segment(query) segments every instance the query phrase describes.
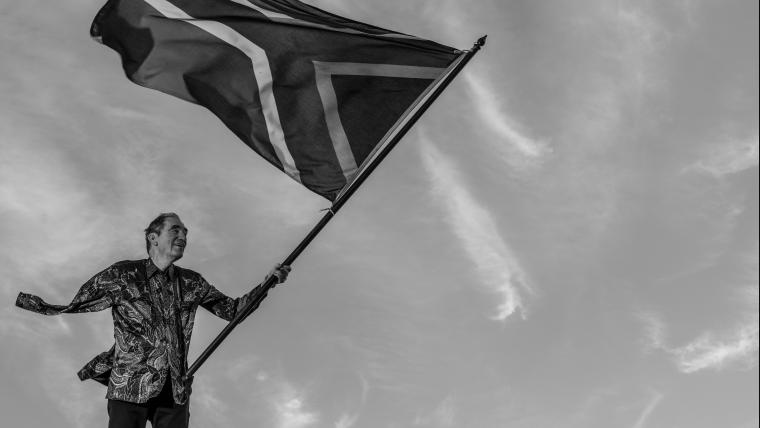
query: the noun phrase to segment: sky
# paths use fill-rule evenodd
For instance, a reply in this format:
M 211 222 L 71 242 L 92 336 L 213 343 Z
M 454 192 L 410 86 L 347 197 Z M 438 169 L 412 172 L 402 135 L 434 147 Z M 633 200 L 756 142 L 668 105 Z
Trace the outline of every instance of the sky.
M 310 4 L 346 17 L 466 49 L 486 33 L 486 45 L 295 263 L 288 282 L 272 291 L 257 312 L 236 329 L 197 373 L 190 405 L 192 427 L 354 428 L 448 427 L 758 428 L 758 2 L 744 0 L 606 1 L 308 0 Z M 82 283 L 115 261 L 144 258 L 143 229 L 158 212 L 176 211 L 190 230 L 188 247 L 179 265 L 195 270 L 230 297 L 244 294 L 299 243 L 329 205 L 254 154 L 204 108 L 132 84 L 123 75 L 117 53 L 88 39 L 89 24 L 102 3 L 94 0 L 26 1 L 0 4 L 0 324 L 1 362 L 0 412 L 4 427 L 98 427 L 107 424 L 105 387 L 76 379 L 77 369 L 113 343 L 110 312 L 45 317 L 13 307 L 19 290 L 36 294 L 53 303 L 67 303 Z M 201 309 L 189 353 L 192 362 L 225 324 Z

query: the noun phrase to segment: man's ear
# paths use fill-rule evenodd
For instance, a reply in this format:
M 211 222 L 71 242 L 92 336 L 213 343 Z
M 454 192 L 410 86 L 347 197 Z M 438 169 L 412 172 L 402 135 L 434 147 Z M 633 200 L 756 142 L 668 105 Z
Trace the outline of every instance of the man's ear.
M 152 233 L 149 233 L 148 238 L 151 243 L 151 245 L 157 245 L 157 242 L 158 234 L 154 232 L 150 232 Z

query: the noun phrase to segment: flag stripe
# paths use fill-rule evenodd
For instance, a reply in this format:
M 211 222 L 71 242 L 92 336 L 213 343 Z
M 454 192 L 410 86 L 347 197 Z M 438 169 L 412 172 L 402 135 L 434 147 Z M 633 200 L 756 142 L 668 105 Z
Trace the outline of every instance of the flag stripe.
M 238 49 L 250 59 L 258 89 L 268 133 L 269 139 L 285 173 L 300 182 L 300 176 L 294 160 L 286 144 L 272 88 L 273 81 L 268 59 L 264 50 L 234 30 L 219 22 L 209 20 L 195 19 L 174 5 L 164 0 L 144 0 L 150 5 L 167 18 L 184 21 L 203 30 Z
M 331 140 L 343 174 L 348 184 L 358 168 L 346 134 L 339 116 L 337 96 L 332 85 L 330 73 L 322 63 L 314 61 L 316 84 L 323 105 L 325 118 Z
M 416 100 L 406 110 L 386 133 L 379 142 L 366 157 L 358 168 L 356 172 L 352 177 L 336 196 L 335 201 L 340 199 L 354 186 L 355 182 L 367 169 L 374 161 L 384 147 L 388 145 L 402 127 L 416 112 L 420 107 L 430 96 L 443 80 L 464 58 L 466 54 L 462 53 L 446 68 L 435 76 L 434 80 Z M 416 67 L 419 68 L 433 68 L 431 67 Z
M 330 78 L 334 75 L 373 76 L 428 79 L 432 81 L 444 73 L 445 68 L 412 66 L 405 66 L 386 64 L 347 63 L 313 61 L 314 65 L 317 88 L 323 105 L 325 117 L 334 149 L 346 181 L 350 182 L 357 172 L 358 167 L 338 112 L 338 101 Z
M 288 24 L 333 31 L 351 34 L 359 34 L 404 39 L 418 40 L 419 38 L 414 36 L 392 32 L 377 34 L 350 28 L 332 26 L 306 21 L 281 13 L 271 11 L 262 7 L 255 5 L 245 0 L 229 0 L 233 2 L 257 11 L 265 16 L 274 22 L 286 23 Z
M 245 0 L 229 0 L 233 2 L 252 9 L 257 11 L 273 21 L 278 19 L 282 19 L 289 20 L 293 18 L 285 14 L 280 13 L 271 11 L 265 9 L 255 5 Z
M 438 67 L 431 67 L 385 64 L 360 63 L 344 62 L 334 62 L 314 61 L 315 67 L 331 75 L 344 75 L 373 76 L 411 78 L 427 79 L 432 80 L 437 78 L 446 71 L 446 68 Z

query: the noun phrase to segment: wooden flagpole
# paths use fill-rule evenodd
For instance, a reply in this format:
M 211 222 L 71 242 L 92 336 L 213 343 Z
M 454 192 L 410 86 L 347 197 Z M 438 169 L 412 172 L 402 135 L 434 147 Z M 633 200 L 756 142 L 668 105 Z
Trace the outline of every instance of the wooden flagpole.
M 389 134 L 389 139 L 368 163 L 363 166 L 354 178 L 339 195 L 321 219 L 300 243 L 280 265 L 291 265 L 334 216 L 372 172 L 411 128 L 422 115 L 485 43 L 486 35 L 475 41 L 473 48 L 463 53 L 459 60 L 447 74 L 439 81 L 437 85 L 407 118 L 395 133 Z M 257 308 L 266 296 L 267 292 L 276 285 L 277 280 L 276 276 L 270 276 L 259 286 L 259 290 L 207 347 L 189 368 L 184 376 L 186 379 L 192 376 L 235 327 L 239 324 Z

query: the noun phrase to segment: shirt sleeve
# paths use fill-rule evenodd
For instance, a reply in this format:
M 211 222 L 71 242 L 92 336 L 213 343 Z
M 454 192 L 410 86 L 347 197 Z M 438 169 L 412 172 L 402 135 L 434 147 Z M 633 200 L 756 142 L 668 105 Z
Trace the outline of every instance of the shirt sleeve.
M 200 305 L 217 316 L 228 321 L 232 320 L 238 312 L 242 310 L 250 300 L 256 296 L 261 291 L 261 285 L 256 286 L 252 290 L 241 297 L 237 298 L 230 298 L 218 290 L 204 279 L 201 279 L 203 286 L 207 291 L 201 300 Z
M 118 271 L 112 266 L 107 269 L 99 273 L 83 284 L 72 300 L 68 305 L 56 305 L 47 303 L 40 297 L 26 293 L 20 292 L 16 301 L 16 306 L 27 310 L 46 315 L 56 315 L 64 313 L 75 313 L 100 311 L 108 308 L 112 306 L 114 301 L 114 294 L 120 290 L 120 279 Z

